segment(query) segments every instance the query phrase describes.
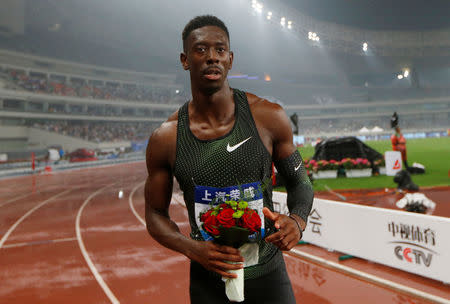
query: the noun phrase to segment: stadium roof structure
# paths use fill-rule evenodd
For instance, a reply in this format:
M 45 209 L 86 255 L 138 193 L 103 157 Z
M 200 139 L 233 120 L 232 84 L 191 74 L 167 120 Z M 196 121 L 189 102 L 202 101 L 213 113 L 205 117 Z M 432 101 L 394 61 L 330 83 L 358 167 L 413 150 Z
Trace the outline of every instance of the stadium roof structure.
M 311 33 L 320 37 L 320 45 L 313 40 L 310 44 L 323 46 L 338 51 L 358 55 L 368 54 L 373 55 L 397 57 L 402 56 L 413 57 L 436 56 L 450 56 L 450 25 L 449 2 L 445 0 L 422 1 L 416 0 L 407 1 L 403 0 L 392 1 L 386 0 L 363 0 L 357 1 L 335 0 L 302 1 L 288 0 L 273 4 L 273 10 L 277 12 L 276 16 L 272 16 L 271 20 L 276 24 L 281 16 L 292 21 L 292 29 L 307 40 Z M 271 2 L 266 5 L 270 6 Z
M 301 0 L 281 0 L 282 3 L 318 20 L 328 22 L 369 30 L 377 30 L 418 31 L 426 31 L 450 28 L 450 21 L 449 4 L 448 0 L 398 0 L 394 1 L 390 0 L 317 0 L 313 1 Z
M 144 72 L 176 73 L 181 82 L 184 76 L 178 60 L 181 47 L 181 31 L 186 22 L 194 16 L 206 13 L 215 14 L 222 18 L 230 29 L 232 46 L 237 45 L 234 68 L 246 74 L 273 72 L 273 82 L 285 77 L 288 81 L 302 83 L 306 77 L 310 81 L 316 75 L 320 82 L 333 83 L 347 75 L 371 73 L 399 73 L 404 68 L 423 67 L 450 67 L 450 20 L 447 0 L 411 1 L 401 0 L 391 1 L 387 0 L 250 0 L 239 1 L 199 0 L 135 1 L 105 0 L 47 0 L 43 1 L 25 0 L 7 0 L 5 5 L 10 5 L 0 17 L 17 12 L 17 18 L 0 18 L 0 38 L 6 27 L 11 26 L 9 45 L 0 40 L 0 47 L 52 58 Z M 253 13 L 252 2 L 257 1 L 264 5 L 262 12 L 254 18 L 248 12 Z M 290 32 L 280 29 L 280 20 L 283 16 L 293 24 Z M 307 39 L 310 32 L 320 36 L 320 44 Z M 270 10 L 273 14 L 271 21 L 265 19 Z M 363 49 L 363 43 L 367 43 L 367 53 Z

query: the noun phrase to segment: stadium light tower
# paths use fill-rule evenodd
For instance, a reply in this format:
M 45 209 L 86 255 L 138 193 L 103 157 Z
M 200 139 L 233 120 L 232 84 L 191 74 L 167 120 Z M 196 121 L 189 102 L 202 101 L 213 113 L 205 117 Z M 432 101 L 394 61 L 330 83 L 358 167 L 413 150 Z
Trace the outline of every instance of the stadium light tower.
M 282 17 L 280 21 L 280 24 L 284 27 L 286 22 L 286 18 L 284 17 Z
M 267 14 L 267 19 L 270 20 L 271 20 L 272 16 L 272 12 L 270 10 Z

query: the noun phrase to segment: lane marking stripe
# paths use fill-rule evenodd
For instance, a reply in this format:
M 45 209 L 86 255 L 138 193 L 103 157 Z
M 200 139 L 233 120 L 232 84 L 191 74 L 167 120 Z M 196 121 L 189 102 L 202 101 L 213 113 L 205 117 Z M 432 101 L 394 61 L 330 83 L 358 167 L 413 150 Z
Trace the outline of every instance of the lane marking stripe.
M 27 194 L 21 195 L 14 198 L 8 200 L 0 204 L 0 207 L 4 206 L 8 204 L 21 199 L 32 194 L 28 193 Z
M 18 220 L 14 223 L 2 238 L 0 241 L 0 247 L 1 249 L 3 245 L 9 236 L 21 222 L 25 219 L 35 211 L 44 205 L 52 200 L 56 199 L 56 198 L 65 194 L 72 190 L 70 189 L 67 190 L 62 192 L 51 197 L 37 205 L 31 209 L 26 213 Z
M 89 196 L 84 202 L 80 208 L 77 215 L 76 220 L 76 234 L 79 246 L 82 254 L 91 271 L 98 283 L 101 287 L 109 299 L 113 304 L 121 304 L 104 281 L 90 258 L 88 253 L 83 242 L 80 226 L 80 219 L 85 206 L 89 203 L 92 198 L 111 185 L 106 186 L 101 188 L 96 191 Z
M 65 242 L 73 241 L 78 240 L 74 237 L 72 238 L 67 238 L 48 240 L 36 241 L 30 242 L 16 243 L 5 245 L 4 244 L 3 248 L 12 248 L 28 246 L 37 245 L 54 243 Z
M 140 187 L 145 184 L 146 181 L 143 181 L 135 186 L 131 192 L 129 196 L 129 205 L 133 213 L 138 220 L 146 227 L 146 223 L 144 219 L 138 214 L 134 207 L 133 198 L 133 196 L 136 190 Z
M 405 294 L 429 301 L 432 301 L 436 303 L 450 304 L 450 300 L 437 296 L 403 285 L 397 283 L 368 273 L 357 270 L 353 268 L 336 263 L 313 255 L 299 250 L 293 247 L 289 252 L 284 254 L 294 255 L 295 256 L 316 264 L 342 272 L 349 275 L 355 276 L 360 279 L 367 281 L 385 288 L 400 292 Z

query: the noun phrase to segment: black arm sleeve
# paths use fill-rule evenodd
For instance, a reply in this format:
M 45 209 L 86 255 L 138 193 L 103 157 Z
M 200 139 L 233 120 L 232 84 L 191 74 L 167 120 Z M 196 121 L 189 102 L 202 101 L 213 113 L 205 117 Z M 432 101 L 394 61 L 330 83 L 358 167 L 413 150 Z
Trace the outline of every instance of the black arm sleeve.
M 275 165 L 278 171 L 284 179 L 286 183 L 287 195 L 287 204 L 290 214 L 296 214 L 307 223 L 307 220 L 312 207 L 314 195 L 312 184 L 306 172 L 301 155 L 297 149 L 296 151 L 286 158 L 275 162 Z

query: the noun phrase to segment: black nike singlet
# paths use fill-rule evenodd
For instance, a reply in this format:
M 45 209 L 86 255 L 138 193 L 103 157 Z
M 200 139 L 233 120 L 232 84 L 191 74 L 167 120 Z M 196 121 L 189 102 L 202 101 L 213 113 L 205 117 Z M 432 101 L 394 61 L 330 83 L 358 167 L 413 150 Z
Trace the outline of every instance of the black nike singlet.
M 198 189 L 210 189 L 231 187 L 258 182 L 264 185 L 262 195 L 263 205 L 273 211 L 271 176 L 272 157 L 264 145 L 258 133 L 248 102 L 245 92 L 233 88 L 233 95 L 235 106 L 235 123 L 231 130 L 226 134 L 218 138 L 209 140 L 199 140 L 192 132 L 189 127 L 188 102 L 179 109 L 178 115 L 177 138 L 176 157 L 174 169 L 174 174 L 183 193 L 188 212 L 191 229 L 191 238 L 198 240 L 204 240 L 198 225 L 198 221 L 195 208 L 196 202 L 199 198 Z M 271 259 L 277 256 L 281 256 L 280 252 L 274 244 L 259 241 L 259 257 L 258 264 L 245 268 L 245 279 L 258 277 L 270 271 L 279 265 L 279 259 Z M 205 191 L 200 199 L 211 200 L 217 193 Z M 273 228 L 273 222 L 265 220 L 264 224 L 266 231 Z

